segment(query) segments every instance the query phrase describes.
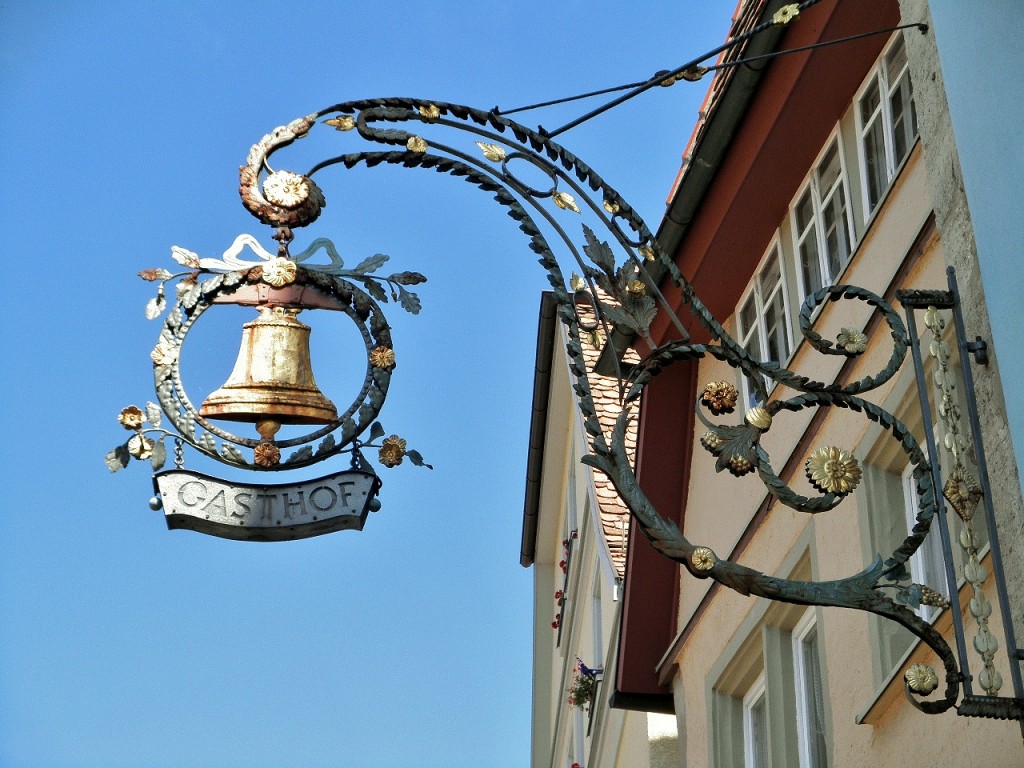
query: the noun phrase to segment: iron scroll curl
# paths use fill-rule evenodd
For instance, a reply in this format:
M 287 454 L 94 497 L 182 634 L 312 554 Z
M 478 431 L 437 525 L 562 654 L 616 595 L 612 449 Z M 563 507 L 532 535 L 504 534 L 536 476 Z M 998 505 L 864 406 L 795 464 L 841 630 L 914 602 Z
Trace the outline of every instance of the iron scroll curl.
M 821 354 L 855 356 L 865 351 L 856 345 L 840 346 L 817 335 L 810 322 L 818 306 L 826 302 L 864 301 L 889 327 L 893 350 L 882 370 L 848 384 L 818 382 L 751 356 L 709 311 L 636 211 L 589 166 L 547 136 L 492 111 L 421 99 L 392 98 L 339 103 L 274 130 L 254 146 L 240 172 L 240 193 L 246 209 L 290 241 L 291 229 L 314 222 L 326 201 L 313 177 L 327 168 L 387 165 L 420 168 L 458 177 L 490 194 L 516 223 L 546 271 L 567 331 L 569 363 L 592 453 L 583 461 L 608 475 L 639 528 L 661 554 L 683 565 L 694 577 L 709 578 L 742 594 L 803 605 L 844 607 L 872 613 L 903 625 L 933 650 L 945 669 L 945 689 L 937 700 L 927 701 L 906 689 L 915 706 L 927 713 L 941 713 L 956 705 L 961 679 L 954 653 L 942 635 L 912 609 L 892 597 L 909 578 L 906 563 L 930 530 L 939 500 L 928 461 L 910 430 L 897 417 L 861 396 L 891 379 L 903 364 L 910 342 L 902 319 L 882 297 L 852 285 L 826 286 L 809 297 L 799 312 L 800 329 L 809 346 Z M 625 430 L 644 387 L 676 361 L 711 356 L 741 371 L 760 404 L 758 417 L 738 424 L 721 424 L 706 415 L 699 400 L 696 413 L 708 429 L 702 441 L 722 469 L 738 475 L 756 472 L 771 495 L 790 508 L 813 515 L 835 509 L 849 493 L 829 489 L 812 499 L 790 490 L 773 468 L 761 441 L 773 418 L 810 408 L 834 407 L 853 410 L 879 425 L 897 443 L 910 465 L 919 505 L 915 527 L 894 552 L 849 577 L 825 582 L 800 581 L 774 577 L 719 557 L 708 548 L 690 542 L 675 524 L 661 516 L 640 488 L 626 449 Z M 621 410 L 614 429 L 607 434 L 599 424 L 582 347 L 582 335 L 599 326 L 609 339 L 615 326 L 627 328 L 646 341 L 651 351 L 630 369 L 618 371 Z M 321 161 L 305 174 L 305 197 L 290 208 L 271 202 L 260 187 L 272 155 L 323 124 L 371 145 Z M 710 337 L 709 343 L 691 343 L 684 321 L 662 293 L 653 266 L 677 288 L 685 306 Z M 553 184 L 550 190 L 532 189 L 509 171 L 508 159 L 531 162 Z M 665 317 L 678 331 L 678 339 L 656 344 L 649 329 L 656 317 Z M 576 274 L 568 281 L 549 242 L 549 234 L 571 260 Z M 787 399 L 769 400 L 765 380 L 782 384 L 798 393 Z M 594 320 L 581 319 L 581 298 L 593 308 Z M 580 231 L 565 225 L 567 213 L 581 216 Z M 438 139 L 446 132 L 455 136 L 453 146 Z

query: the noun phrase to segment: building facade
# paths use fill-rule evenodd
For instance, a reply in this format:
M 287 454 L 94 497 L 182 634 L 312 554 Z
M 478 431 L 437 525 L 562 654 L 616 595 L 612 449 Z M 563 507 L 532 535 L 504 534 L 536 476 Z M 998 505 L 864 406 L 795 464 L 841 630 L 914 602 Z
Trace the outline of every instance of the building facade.
M 580 462 L 588 444 L 581 414 L 576 407 L 568 360 L 564 352 L 567 341 L 564 325 L 556 321 L 556 300 L 551 293 L 544 295 L 540 313 L 521 558 L 521 564 L 534 570 L 534 649 L 531 765 L 535 768 L 613 768 L 667 768 L 680 764 L 675 717 L 662 712 L 630 711 L 609 707 L 609 671 L 616 669 L 616 639 L 623 618 L 621 597 L 629 526 L 629 512 L 606 477 Z M 592 384 L 603 427 L 608 428 L 617 414 L 618 393 L 614 378 L 593 377 Z M 598 335 L 584 339 L 584 353 L 592 363 L 600 352 Z M 635 428 L 629 438 L 635 442 Z
M 1001 338 L 1009 337 L 1006 371 L 1018 371 L 1010 314 L 991 314 L 986 291 L 1014 255 L 1001 245 L 1005 232 L 976 237 L 942 73 L 944 61 L 958 61 L 957 40 L 949 42 L 950 6 L 935 3 L 947 36 L 939 40 L 925 0 L 824 0 L 724 58 L 749 61 L 717 70 L 658 233 L 658 244 L 746 353 L 826 384 L 858 382 L 885 368 L 894 347 L 884 317 L 862 302 L 844 299 L 815 306 L 806 302 L 824 285 L 860 285 L 897 307 L 901 290 L 948 290 L 948 267 L 958 281 L 967 336 L 987 342 L 988 361 L 968 360 L 980 416 L 980 435 L 965 425 L 966 398 L 951 312 L 923 308 L 914 332 L 922 343 L 926 403 L 910 362 L 867 397 L 899 419 L 921 444 L 937 441 L 943 482 L 955 475 L 964 493 L 979 476 L 975 440 L 983 440 L 1009 592 L 1008 604 L 1000 605 L 992 576 L 992 549 L 982 516 L 947 514 L 953 562 L 945 562 L 937 522 L 908 564 L 908 578 L 924 588 L 909 602 L 952 645 L 954 611 L 964 620 L 975 692 L 1012 698 L 1015 657 L 1005 649 L 1003 621 L 1024 631 L 1024 510 L 1015 454 L 1021 447 L 1017 392 L 1004 396 Z M 1024 762 L 1020 722 L 977 717 L 921 714 L 904 695 L 904 674 L 918 662 L 938 666 L 930 649 L 902 627 L 869 613 L 756 599 L 692 575 L 658 553 L 635 529 L 628 538 L 618 619 L 606 653 L 602 694 L 614 712 L 672 711 L 677 719 L 681 766 L 857 766 L 915 761 L 1016 766 Z M 912 470 L 899 443 L 863 413 L 828 407 L 778 412 L 761 442 L 777 475 L 795 492 L 813 498 L 821 489 L 814 475 L 816 449 L 837 448 L 852 490 L 837 508 L 810 515 L 781 504 L 754 472 L 733 478 L 712 457 L 696 404 L 709 383 L 736 392 L 736 413 L 710 415 L 717 423 L 736 423 L 750 410 L 797 394 L 772 379 L 755 380 L 711 355 L 677 361 L 646 386 L 637 427 L 635 471 L 645 496 L 692 541 L 761 573 L 798 581 L 825 582 L 854 575 L 893 552 L 914 531 L 920 507 Z M 746 0 L 736 8 L 731 38 L 773 18 L 783 2 Z M 685 297 L 665 279 L 661 287 L 695 343 L 709 341 L 707 330 L 690 315 Z M 604 345 L 598 371 L 626 349 L 647 353 L 641 342 L 621 333 Z M 671 341 L 676 330 L 664 315 L 650 326 L 655 344 Z M 850 352 L 823 356 L 811 341 L 818 337 Z M 1013 33 L 993 28 L 996 51 Z

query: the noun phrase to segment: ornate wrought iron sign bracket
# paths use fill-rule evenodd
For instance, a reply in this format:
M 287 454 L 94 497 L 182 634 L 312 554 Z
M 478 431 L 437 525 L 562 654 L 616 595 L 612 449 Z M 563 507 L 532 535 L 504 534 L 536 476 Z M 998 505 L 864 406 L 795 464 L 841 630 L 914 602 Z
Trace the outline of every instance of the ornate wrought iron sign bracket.
M 259 472 L 304 467 L 345 452 L 365 479 L 367 500 L 379 485 L 362 452 L 372 445 L 384 466 L 423 459 L 395 435 L 386 439 L 378 418 L 395 364 L 391 333 L 378 305 L 390 296 L 415 313 L 420 302 L 406 287 L 425 280 L 419 273 L 372 274 L 384 263 L 378 256 L 347 270 L 330 241 L 318 238 L 297 256 L 288 251 L 294 229 L 314 222 L 326 201 L 313 177 L 329 168 L 390 165 L 447 174 L 472 184 L 491 196 L 515 221 L 548 274 L 569 339 L 567 351 L 592 452 L 584 461 L 607 474 L 628 506 L 638 528 L 661 554 L 683 565 L 696 578 L 710 578 L 740 593 L 798 604 L 842 607 L 870 612 L 906 627 L 934 651 L 944 670 L 942 692 L 929 699 L 941 682 L 932 667 L 916 664 L 906 671 L 906 692 L 922 712 L 937 713 L 957 706 L 961 714 L 1022 718 L 1018 662 L 1013 658 L 1014 699 L 975 696 L 963 650 L 955 653 L 940 633 L 914 610 L 922 603 L 944 604 L 944 598 L 926 585 L 911 583 L 907 563 L 943 512 L 939 464 L 930 443 L 927 456 L 905 423 L 863 396 L 895 376 L 910 348 L 920 369 L 920 352 L 911 314 L 910 333 L 898 313 L 881 296 L 852 285 L 827 286 L 809 297 L 800 312 L 800 330 L 809 347 L 823 355 L 857 357 L 867 349 L 866 335 L 847 328 L 833 342 L 812 328 L 812 314 L 825 302 L 859 301 L 879 313 L 889 329 L 893 347 L 884 368 L 850 384 L 826 384 L 751 357 L 711 314 L 635 210 L 585 163 L 545 135 L 491 111 L 429 100 L 394 98 L 340 103 L 273 130 L 253 147 L 241 172 L 241 196 L 246 209 L 274 230 L 280 245 L 276 255 L 265 252 L 251 236 L 241 235 L 221 259 L 204 259 L 178 248 L 171 253 L 186 271 L 147 270 L 142 276 L 160 284 L 149 315 L 164 313 L 163 285 L 177 279 L 180 299 L 167 317 L 152 356 L 159 405 L 124 409 L 120 422 L 135 434 L 106 458 L 112 470 L 128 464 L 131 457 L 149 458 L 157 469 L 163 462 L 162 438 L 170 436 L 212 459 Z M 778 503 L 811 515 L 833 510 L 856 488 L 862 476 L 857 461 L 842 447 L 828 445 L 812 452 L 805 472 L 818 496 L 801 496 L 783 482 L 760 441 L 778 417 L 812 407 L 849 408 L 882 427 L 910 463 L 918 501 L 917 525 L 895 551 L 859 573 L 828 582 L 784 580 L 718 557 L 710 548 L 691 541 L 655 509 L 638 484 L 625 444 L 626 427 L 646 386 L 673 362 L 711 356 L 741 371 L 761 403 L 735 424 L 721 421 L 736 408 L 737 390 L 726 382 L 710 382 L 695 405 L 706 430 L 701 440 L 719 469 L 739 477 L 755 472 Z M 312 422 L 319 427 L 301 439 L 277 440 L 274 422 L 288 422 L 290 411 L 279 402 L 243 413 L 260 431 L 260 439 L 239 437 L 210 422 L 224 413 L 215 402 L 197 410 L 185 394 L 178 368 L 178 352 L 189 329 L 210 306 L 228 297 L 281 311 L 328 305 L 349 315 L 366 342 L 366 375 L 361 389 L 347 410 Z M 268 537 L 267 526 L 286 528 L 284 516 L 302 492 L 306 511 L 333 509 L 337 478 L 306 482 L 289 490 L 240 485 L 246 504 L 218 505 L 209 523 L 194 522 L 212 503 L 198 499 L 216 498 L 219 481 L 177 474 L 157 479 L 170 522 L 236 538 Z M 633 331 L 650 350 L 639 362 L 619 372 L 621 412 L 613 433 L 605 434 L 597 420 L 580 335 L 602 333 L 608 339 L 615 325 Z M 354 147 L 300 174 L 280 170 L 267 174 L 268 157 L 321 126 L 338 131 Z M 655 263 L 711 340 L 695 344 L 652 274 Z M 989 498 L 983 470 L 979 491 L 961 474 L 944 491 L 953 508 L 964 499 Z M 280 499 L 277 516 L 254 521 L 253 492 Z M 661 315 L 675 328 L 675 340 L 657 343 L 650 326 Z M 769 401 L 765 381 L 779 382 L 798 394 Z M 969 534 L 961 534 L 973 575 L 983 580 Z M 254 378 L 251 364 L 240 362 L 243 391 Z M 944 306 L 937 299 L 923 306 L 908 294 L 902 297 L 909 308 Z M 525 182 L 523 169 L 546 180 L 543 189 Z M 567 277 L 550 243 L 573 263 Z M 237 257 L 248 246 L 261 260 L 247 263 Z M 285 325 L 288 339 L 299 333 L 289 319 L 270 319 Z M 986 692 L 999 688 L 986 662 Z M 274 382 L 287 385 L 297 378 L 276 370 Z M 315 265 L 309 259 L 323 249 L 330 263 Z M 968 355 L 958 319 L 958 345 Z M 939 340 L 939 358 L 951 354 Z M 286 459 L 280 449 L 299 448 Z M 250 333 L 277 333 L 269 326 Z

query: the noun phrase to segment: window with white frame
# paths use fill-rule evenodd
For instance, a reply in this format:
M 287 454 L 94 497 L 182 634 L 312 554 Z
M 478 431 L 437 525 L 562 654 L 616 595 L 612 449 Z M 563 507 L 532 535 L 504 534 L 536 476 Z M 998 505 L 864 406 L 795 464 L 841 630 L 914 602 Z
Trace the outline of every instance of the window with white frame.
M 911 577 L 915 583 L 928 585 L 948 599 L 949 598 L 944 569 L 944 560 L 940 535 L 936 529 L 939 522 L 935 519 L 931 530 L 923 543 L 911 557 L 910 564 Z M 917 523 L 917 516 L 920 511 L 916 483 L 912 475 L 912 467 L 908 467 L 902 475 L 906 531 L 909 533 Z M 938 612 L 938 607 L 923 604 L 917 609 L 918 615 L 930 622 Z
M 830 141 L 792 209 L 794 248 L 803 295 L 806 296 L 833 282 L 849 261 L 852 251 L 852 223 L 848 203 L 847 183 L 840 137 L 837 133 Z
M 898 440 L 876 427 L 867 434 L 869 449 L 862 466 L 864 475 L 863 488 L 859 502 L 866 518 L 866 559 L 873 559 L 877 553 L 886 559 L 902 544 L 916 524 L 920 508 L 913 472 Z M 907 563 L 911 581 L 928 586 L 948 598 L 938 518 L 934 518 L 926 538 Z M 877 674 L 880 681 L 886 679 L 915 641 L 914 636 L 895 622 L 883 619 L 873 619 L 877 640 Z M 907 388 L 893 411 L 921 442 L 923 438 L 923 422 L 911 375 L 898 382 L 897 388 Z M 933 620 L 939 609 L 922 604 L 916 611 L 926 621 Z
M 857 114 L 860 138 L 859 149 L 866 217 L 873 212 L 912 147 L 918 131 L 917 118 L 905 47 L 902 35 L 898 35 L 882 57 L 878 67 L 857 101 Z
M 792 639 L 797 711 L 797 725 L 800 761 L 801 768 L 822 768 L 828 765 L 827 749 L 825 737 L 825 708 L 817 629 L 813 611 L 808 611 L 793 632 Z
M 779 243 L 774 242 L 741 303 L 737 315 L 737 326 L 739 342 L 750 355 L 759 361 L 786 364 L 792 349 L 788 296 L 782 271 Z M 756 397 L 745 376 L 743 382 L 744 401 L 747 407 L 757 406 Z
M 743 699 L 744 768 L 766 768 L 770 766 L 767 700 L 764 672 L 763 671 Z
M 813 610 L 802 612 L 795 606 L 788 606 L 769 613 L 767 618 L 740 646 L 713 687 L 711 700 L 712 766 L 719 768 L 828 768 L 828 707 L 821 664 L 821 645 Z

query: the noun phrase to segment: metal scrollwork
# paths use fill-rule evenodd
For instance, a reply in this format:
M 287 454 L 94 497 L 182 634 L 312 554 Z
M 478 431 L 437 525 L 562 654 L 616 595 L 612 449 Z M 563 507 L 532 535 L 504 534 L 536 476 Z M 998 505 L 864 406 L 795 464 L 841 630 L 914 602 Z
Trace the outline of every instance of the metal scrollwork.
M 752 358 L 703 305 L 670 257 L 659 249 L 649 228 L 628 203 L 587 165 L 544 135 L 500 115 L 453 104 L 399 98 L 341 103 L 271 134 L 253 150 L 242 172 L 242 201 L 256 217 L 276 223 L 289 215 L 283 210 L 271 213 L 258 193 L 256 171 L 276 151 L 321 120 L 342 131 L 352 130 L 364 140 L 395 149 L 365 149 L 322 161 L 304 176 L 309 179 L 326 167 L 388 164 L 429 169 L 459 177 L 489 193 L 519 225 L 549 276 L 569 338 L 568 352 L 592 453 L 584 461 L 608 474 L 642 531 L 659 552 L 685 566 L 694 576 L 713 579 L 741 593 L 799 604 L 839 606 L 872 612 L 901 624 L 933 648 L 945 669 L 945 691 L 937 701 L 918 700 L 933 688 L 927 674 L 915 669 L 915 705 L 930 714 L 948 710 L 957 700 L 960 677 L 953 652 L 940 634 L 909 607 L 889 595 L 908 577 L 906 561 L 921 544 L 932 523 L 937 502 L 928 461 L 907 427 L 891 414 L 859 396 L 891 379 L 905 359 L 909 342 L 903 320 L 883 298 L 850 284 L 826 287 L 809 297 L 800 311 L 800 331 L 814 349 L 825 355 L 856 356 L 865 350 L 866 337 L 856 329 L 845 329 L 834 343 L 814 332 L 811 320 L 819 304 L 844 300 L 862 301 L 880 313 L 890 332 L 894 349 L 882 370 L 849 384 L 827 384 Z M 719 424 L 702 413 L 708 402 L 698 400 L 697 415 L 708 429 L 701 442 L 715 456 L 717 468 L 738 475 L 756 471 L 771 494 L 787 507 L 815 514 L 837 507 L 855 487 L 860 471 L 854 459 L 837 447 L 809 459 L 808 474 L 822 496 L 807 499 L 788 488 L 773 468 L 760 440 L 781 412 L 826 406 L 857 410 L 888 432 L 908 458 L 917 488 L 919 512 L 914 530 L 886 560 L 879 556 L 869 568 L 847 578 L 822 583 L 776 578 L 717 556 L 708 548 L 690 543 L 676 525 L 661 516 L 640 489 L 626 451 L 625 432 L 639 395 L 652 378 L 673 362 L 710 355 L 742 371 L 762 405 L 740 424 Z M 647 341 L 653 351 L 620 377 L 622 410 L 612 434 L 605 436 L 598 422 L 582 352 L 581 333 L 592 333 L 598 323 L 608 339 L 614 326 L 625 327 Z M 679 289 L 689 310 L 712 337 L 708 344 L 691 344 L 682 322 L 662 295 L 649 267 L 656 263 Z M 547 191 L 531 187 L 509 169 L 511 160 L 531 163 L 552 185 Z M 649 329 L 660 311 L 677 327 L 679 339 L 656 346 Z M 569 285 L 540 224 L 554 234 L 579 273 Z M 431 133 L 443 128 L 467 134 L 476 144 L 461 148 L 439 142 Z M 765 380 L 780 383 L 798 392 L 789 399 L 768 402 Z M 581 301 L 593 307 L 592 321 L 582 322 L 576 305 Z M 566 224 L 566 214 L 580 215 L 578 229 Z M 408 148 L 413 137 L 424 138 L 424 145 Z
M 630 510 L 638 527 L 660 553 L 680 563 L 696 577 L 712 579 L 740 593 L 798 604 L 845 607 L 870 612 L 902 624 L 932 648 L 945 668 L 945 690 L 935 702 L 918 699 L 935 687 L 926 671 L 913 670 L 914 704 L 927 713 L 943 712 L 956 704 L 960 682 L 955 656 L 942 636 L 908 606 L 890 596 L 908 577 L 906 561 L 920 547 L 936 513 L 937 495 L 929 465 L 911 431 L 890 413 L 860 396 L 889 380 L 902 365 L 909 345 L 906 327 L 888 302 L 869 291 L 848 284 L 823 288 L 808 298 L 800 312 L 800 331 L 813 348 L 824 355 L 855 356 L 865 351 L 866 337 L 856 329 L 845 329 L 834 343 L 815 333 L 811 320 L 819 304 L 848 300 L 861 301 L 880 313 L 894 341 L 889 362 L 877 373 L 847 384 L 826 384 L 751 357 L 711 314 L 635 210 L 585 163 L 543 134 L 498 114 L 449 103 L 397 98 L 343 102 L 274 130 L 253 147 L 239 176 L 243 205 L 260 221 L 283 230 L 312 223 L 326 203 L 313 177 L 328 168 L 388 165 L 421 168 L 458 177 L 490 194 L 516 223 L 539 258 L 560 305 L 559 316 L 567 328 L 569 363 L 592 452 L 584 461 L 608 475 Z M 781 413 L 826 406 L 856 410 L 888 432 L 912 465 L 920 508 L 914 529 L 889 558 L 878 557 L 866 570 L 843 579 L 816 583 L 777 578 L 719 557 L 707 547 L 690 543 L 676 525 L 659 514 L 639 486 L 627 454 L 625 433 L 641 392 L 650 381 L 673 362 L 709 355 L 741 371 L 761 405 L 738 423 L 720 423 L 704 414 L 725 415 L 736 405 L 724 389 L 698 399 L 697 413 L 707 430 L 700 441 L 716 460 L 716 468 L 738 475 L 756 472 L 772 496 L 791 509 L 818 514 L 838 506 L 855 487 L 860 471 L 854 459 L 838 446 L 811 457 L 806 471 L 821 495 L 810 499 L 791 490 L 774 469 L 761 440 Z M 615 325 L 625 328 L 647 341 L 652 351 L 619 377 L 622 409 L 613 431 L 606 436 L 598 422 L 580 338 L 601 329 L 608 340 Z M 269 169 L 273 154 L 322 124 L 345 134 L 345 141 L 363 140 L 371 145 L 321 161 L 305 174 Z M 324 280 L 326 289 L 350 303 L 362 301 L 370 320 L 368 344 L 390 348 L 390 340 L 375 303 L 349 282 L 303 270 L 309 279 Z M 683 322 L 663 295 L 651 270 L 656 266 L 677 287 L 688 310 L 711 337 L 709 343 L 692 343 Z M 226 275 L 196 286 L 183 316 L 167 323 L 165 342 L 173 342 L 214 293 L 229 289 Z M 178 411 L 187 423 L 193 419 L 175 376 L 158 372 L 158 386 L 186 407 Z M 552 186 L 537 190 L 512 171 L 511 161 L 531 164 Z M 657 346 L 649 329 L 659 315 L 670 320 L 679 338 Z M 572 260 L 575 276 L 569 284 L 547 237 L 552 234 Z M 376 368 L 364 391 L 382 400 L 387 388 L 388 372 Z M 782 384 L 797 392 L 788 399 L 768 401 L 766 380 Z M 362 418 L 345 432 L 348 438 L 366 428 L 370 422 Z M 581 319 L 578 304 L 590 305 L 586 324 Z M 440 140 L 454 132 L 454 146 Z M 370 398 L 374 417 L 380 403 Z

